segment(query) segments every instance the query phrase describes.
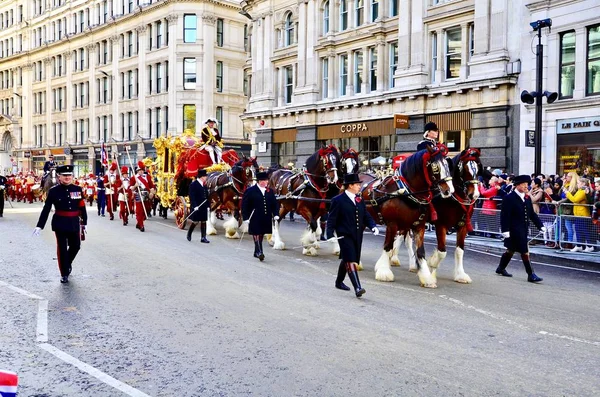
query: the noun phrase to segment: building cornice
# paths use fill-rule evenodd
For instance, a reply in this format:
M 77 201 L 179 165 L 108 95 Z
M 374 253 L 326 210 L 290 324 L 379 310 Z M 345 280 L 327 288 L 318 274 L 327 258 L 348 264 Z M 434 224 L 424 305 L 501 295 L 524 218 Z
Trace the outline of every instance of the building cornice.
M 526 5 L 530 12 L 534 12 L 544 10 L 548 10 L 554 8 L 563 7 L 572 4 L 580 3 L 581 0 L 535 0 Z

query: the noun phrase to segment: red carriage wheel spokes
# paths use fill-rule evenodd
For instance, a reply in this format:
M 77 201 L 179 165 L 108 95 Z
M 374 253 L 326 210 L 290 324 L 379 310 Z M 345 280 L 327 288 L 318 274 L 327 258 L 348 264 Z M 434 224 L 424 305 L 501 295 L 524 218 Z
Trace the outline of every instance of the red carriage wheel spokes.
M 180 196 L 175 200 L 174 207 L 175 220 L 178 227 L 182 230 L 186 228 L 187 224 L 187 218 L 189 214 L 189 207 L 184 197 Z

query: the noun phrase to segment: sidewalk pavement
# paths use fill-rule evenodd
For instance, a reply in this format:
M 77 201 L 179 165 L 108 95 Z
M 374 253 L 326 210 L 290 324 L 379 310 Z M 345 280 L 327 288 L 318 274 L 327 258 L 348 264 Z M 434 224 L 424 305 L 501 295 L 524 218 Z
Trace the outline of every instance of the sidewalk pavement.
M 554 249 L 541 245 L 530 245 L 530 253 L 533 261 L 541 261 L 545 260 L 552 261 L 563 261 L 562 265 L 579 268 L 586 267 L 600 270 L 600 251 L 591 253 L 579 252 L 573 253 L 568 250 Z M 501 239 L 489 238 L 477 236 L 467 236 L 465 243 L 465 248 L 470 248 L 492 253 L 501 254 L 505 252 L 505 248 Z M 455 246 L 456 242 L 456 233 L 447 235 L 447 246 Z M 424 238 L 429 242 L 436 241 L 435 231 L 427 231 Z

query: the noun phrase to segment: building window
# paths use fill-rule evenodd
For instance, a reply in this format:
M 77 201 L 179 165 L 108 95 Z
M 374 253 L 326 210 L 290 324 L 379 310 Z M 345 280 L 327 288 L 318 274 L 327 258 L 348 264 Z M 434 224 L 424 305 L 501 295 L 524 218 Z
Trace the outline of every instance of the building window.
M 103 116 L 103 142 L 107 142 L 108 140 L 108 118 L 107 116 Z
M 355 0 L 355 27 L 357 27 L 361 26 L 364 22 L 364 0 Z
M 432 52 L 432 59 L 431 80 L 432 82 L 436 82 L 436 73 L 438 61 L 437 50 L 438 45 L 437 40 L 437 33 L 433 32 L 431 36 L 431 40 L 432 46 L 431 44 Z
M 127 131 L 127 140 L 130 141 L 132 140 L 133 134 L 133 114 L 132 112 L 128 112 Z
M 153 72 L 152 74 L 153 69 L 152 65 L 149 65 L 148 68 L 148 90 L 149 94 L 152 94 L 153 82 Z
M 587 82 L 586 95 L 600 94 L 600 25 L 596 25 L 588 28 L 587 37 Z
M 129 71 L 127 72 L 128 80 L 128 85 L 127 98 L 130 99 L 133 97 L 133 71 Z
M 161 48 L 162 44 L 162 25 L 161 21 L 157 21 L 159 22 L 156 22 L 156 48 Z
M 184 89 L 188 90 L 192 90 L 196 88 L 196 58 L 184 58 Z
M 243 90 L 244 96 L 248 96 L 250 95 L 249 76 L 249 71 L 248 69 L 244 69 L 243 74 Z
M 377 91 L 377 49 L 373 47 L 369 49 L 369 77 L 370 91 Z
M 250 50 L 249 45 L 249 29 L 248 24 L 245 24 L 244 27 L 244 50 L 247 52 L 251 51 Z
M 340 96 L 345 96 L 347 92 L 348 72 L 348 58 L 346 54 L 340 56 Z
M 217 92 L 223 92 L 223 63 L 219 60 L 216 64 L 216 86 Z
M 130 57 L 133 55 L 133 32 L 128 32 L 127 36 L 128 38 L 127 56 Z
M 348 27 L 348 9 L 347 0 L 340 0 L 340 31 L 345 31 Z
M 394 42 L 390 44 L 390 64 L 389 68 L 390 70 L 390 74 L 389 87 L 391 88 L 395 87 L 395 81 L 394 76 L 396 72 L 398 64 L 398 46 L 397 42 Z
M 288 66 L 284 68 L 285 78 L 285 103 L 288 104 L 292 102 L 293 88 L 293 68 L 292 66 Z
M 363 55 L 362 51 L 355 51 L 354 54 L 354 91 L 356 94 L 361 93 L 361 88 L 363 80 Z
M 563 33 L 560 36 L 560 70 L 559 93 L 560 98 L 572 98 L 573 94 L 575 77 L 575 54 L 576 50 L 575 39 L 575 31 Z
M 293 14 L 289 13 L 286 18 L 285 23 L 285 45 L 288 46 L 293 44 L 294 42 L 294 23 L 292 20 L 292 15 Z
M 103 78 L 103 101 L 105 104 L 108 103 L 108 99 L 109 97 L 108 92 L 109 82 L 107 77 Z
M 195 43 L 197 36 L 196 29 L 197 31 L 197 16 L 194 14 L 184 14 L 184 43 Z
M 217 18 L 217 46 L 219 47 L 223 47 L 224 39 L 224 20 L 219 18 L 218 20 Z
M 324 6 L 323 13 L 323 35 L 327 34 L 329 32 L 330 28 L 330 4 L 329 0 L 328 0 L 324 3 L 323 8 Z
M 469 61 L 470 61 L 474 53 L 474 23 L 473 25 L 472 23 L 468 25 L 469 42 L 468 43 L 468 57 Z
M 156 93 L 161 93 L 162 89 L 163 71 L 162 73 L 163 67 L 162 69 L 162 64 L 158 63 L 157 65 L 156 63 Z
M 223 124 L 223 107 L 219 106 L 216 107 L 216 112 L 217 128 L 222 132 L 224 131 Z
M 398 16 L 399 0 L 389 0 L 390 2 L 389 9 L 390 13 L 389 14 L 391 17 Z
M 461 55 L 461 28 L 454 28 L 446 31 L 446 47 L 445 49 L 446 57 L 445 61 L 446 79 L 456 78 L 460 77 Z
M 165 106 L 164 111 L 165 128 L 165 132 L 166 130 L 168 133 L 169 123 L 169 110 L 168 106 Z
M 328 77 L 329 69 L 329 59 L 327 58 L 323 58 L 322 61 L 322 99 L 326 99 L 328 96 L 328 85 L 329 81 Z
M 195 134 L 196 128 L 196 105 L 183 105 L 183 124 L 184 132 L 188 131 Z
M 152 109 L 148 109 L 147 111 L 148 125 L 148 136 L 151 137 L 152 137 Z
M 379 0 L 371 0 L 371 22 L 375 22 L 376 21 L 378 17 L 379 5 Z
M 162 116 L 161 109 L 162 108 L 159 107 L 155 108 L 156 118 L 156 137 L 158 137 L 162 135 L 162 129 L 161 131 L 162 125 Z

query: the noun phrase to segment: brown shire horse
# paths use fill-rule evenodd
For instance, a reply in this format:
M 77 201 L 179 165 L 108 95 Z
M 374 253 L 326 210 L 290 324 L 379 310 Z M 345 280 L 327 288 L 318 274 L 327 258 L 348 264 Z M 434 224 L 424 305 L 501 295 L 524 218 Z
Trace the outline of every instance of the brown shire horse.
M 285 245 L 279 236 L 279 223 L 290 211 L 294 211 L 308 222 L 308 227 L 301 239 L 303 254 L 313 256 L 317 254 L 318 245 L 316 232 L 318 227 L 317 220 L 327 212 L 328 194 L 331 186 L 335 186 L 339 180 L 340 154 L 338 149 L 333 144 L 320 149 L 308 158 L 305 165 L 301 171 L 294 172 L 289 170 L 279 169 L 271 172 L 269 178 L 269 188 L 273 189 L 279 200 L 281 205 L 279 214 L 280 220 L 276 223 L 273 231 L 274 249 L 284 249 Z
M 444 216 L 439 217 L 434 221 L 430 221 L 435 227 L 437 239 L 437 247 L 429 258 L 428 263 L 432 270 L 432 275 L 435 280 L 438 266 L 446 256 L 446 237 L 448 229 L 455 228 L 457 233 L 455 254 L 454 281 L 461 283 L 472 283 L 471 278 L 465 273 L 463 265 L 464 243 L 468 231 L 472 231 L 471 218 L 476 201 L 479 197 L 478 178 L 483 172 L 483 167 L 480 160 L 480 150 L 475 148 L 467 148 L 450 160 L 453 184 L 455 188 L 452 198 L 448 200 L 438 197 L 434 198 L 433 203 L 436 211 Z M 406 244 L 409 249 L 409 258 L 415 258 L 410 253 L 412 246 L 410 236 L 407 236 Z M 411 270 L 415 270 L 416 266 L 413 261 L 410 265 Z
M 256 173 L 258 169 L 258 165 L 254 156 L 250 158 L 243 156 L 228 172 L 215 172 L 209 173 L 207 180 L 207 187 L 209 191 L 209 195 L 210 215 L 207 224 L 207 234 L 216 236 L 217 232 L 215 226 L 217 216 L 216 211 L 225 211 L 233 216 L 224 223 L 227 238 L 239 238 L 238 230 L 242 220 L 240 214 L 242 197 L 245 191 L 253 182 L 256 178 Z
M 376 279 L 380 281 L 394 281 L 394 276 L 390 268 L 390 260 L 393 253 L 394 241 L 398 233 L 404 235 L 410 231 L 414 232 L 417 249 L 417 262 L 419 279 L 422 286 L 430 288 L 437 288 L 436 281 L 431 274 L 425 258 L 424 241 L 425 224 L 428 217 L 436 218 L 432 203 L 434 193 L 438 188 L 443 198 L 450 198 L 454 192 L 450 171 L 445 158 L 448 149 L 443 145 L 439 144 L 435 147 L 429 147 L 410 156 L 403 162 L 396 175 L 389 176 L 381 180 L 377 179 L 366 184 L 361 193 L 362 197 L 367 205 L 367 209 L 377 223 L 386 225 L 386 234 L 383 252 L 375 265 Z

